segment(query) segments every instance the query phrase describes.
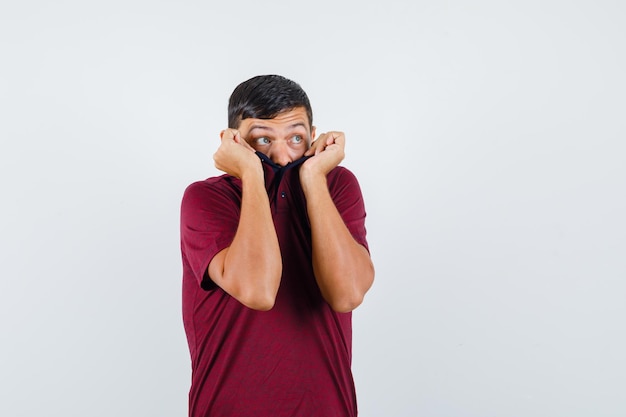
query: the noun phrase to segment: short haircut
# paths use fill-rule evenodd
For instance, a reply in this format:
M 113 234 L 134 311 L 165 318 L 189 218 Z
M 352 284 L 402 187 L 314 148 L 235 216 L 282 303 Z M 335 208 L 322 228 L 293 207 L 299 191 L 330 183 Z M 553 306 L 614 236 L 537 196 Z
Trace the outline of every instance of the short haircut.
M 307 114 L 310 126 L 312 126 L 312 109 L 308 97 L 299 84 L 280 75 L 260 75 L 243 82 L 236 87 L 229 99 L 228 112 L 228 128 L 238 128 L 242 120 L 247 118 L 270 119 L 283 112 L 292 110 L 303 106 Z

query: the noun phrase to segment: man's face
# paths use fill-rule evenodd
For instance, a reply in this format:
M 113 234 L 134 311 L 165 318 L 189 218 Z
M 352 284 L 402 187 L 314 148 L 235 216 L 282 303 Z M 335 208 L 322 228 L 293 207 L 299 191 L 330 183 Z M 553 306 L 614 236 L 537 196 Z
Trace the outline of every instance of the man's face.
M 242 120 L 238 129 L 248 144 L 256 150 L 266 155 L 275 163 L 282 166 L 301 158 L 310 145 L 315 133 L 315 127 L 311 128 L 306 111 L 302 106 L 294 109 L 280 113 L 272 119 L 260 119 L 250 118 Z

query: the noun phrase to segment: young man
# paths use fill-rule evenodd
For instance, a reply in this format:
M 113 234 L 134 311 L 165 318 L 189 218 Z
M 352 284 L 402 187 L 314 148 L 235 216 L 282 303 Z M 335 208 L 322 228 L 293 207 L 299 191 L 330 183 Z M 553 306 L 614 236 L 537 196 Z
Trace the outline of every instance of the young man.
M 214 156 L 215 166 L 227 174 L 191 184 L 184 193 L 181 210 L 181 241 L 183 264 L 183 318 L 192 360 L 192 381 L 188 414 L 193 417 L 221 416 L 272 417 L 312 416 L 349 417 L 357 415 L 355 390 L 351 372 L 351 311 L 361 303 L 374 278 L 374 269 L 367 249 L 364 204 L 357 181 L 352 173 L 338 165 L 344 157 L 345 136 L 340 132 L 326 132 L 316 139 L 308 97 L 297 83 L 277 75 L 254 77 L 240 84 L 231 95 L 229 103 L 229 126 L 221 134 L 221 144 Z

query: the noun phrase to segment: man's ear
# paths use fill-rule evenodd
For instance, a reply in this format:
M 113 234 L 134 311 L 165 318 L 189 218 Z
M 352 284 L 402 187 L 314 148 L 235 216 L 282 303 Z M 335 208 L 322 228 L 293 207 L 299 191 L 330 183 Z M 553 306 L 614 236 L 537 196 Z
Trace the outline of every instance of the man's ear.
M 311 143 L 315 140 L 316 131 L 316 127 L 314 126 L 313 126 L 311 128 L 311 136 L 309 145 L 310 147 Z
M 225 130 L 222 130 L 220 133 L 220 139 L 224 138 L 223 137 L 223 133 L 224 135 Z

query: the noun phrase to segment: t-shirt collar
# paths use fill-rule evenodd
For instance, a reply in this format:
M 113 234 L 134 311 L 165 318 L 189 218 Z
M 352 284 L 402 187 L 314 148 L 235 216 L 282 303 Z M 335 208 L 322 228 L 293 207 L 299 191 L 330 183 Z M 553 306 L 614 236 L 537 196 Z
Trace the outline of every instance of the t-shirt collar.
M 312 156 L 304 156 L 284 166 L 281 166 L 275 163 L 266 155 L 258 151 L 256 151 L 257 156 L 261 159 L 261 161 L 271 167 L 275 173 L 282 171 L 286 171 L 291 168 L 301 165 L 301 164 Z

